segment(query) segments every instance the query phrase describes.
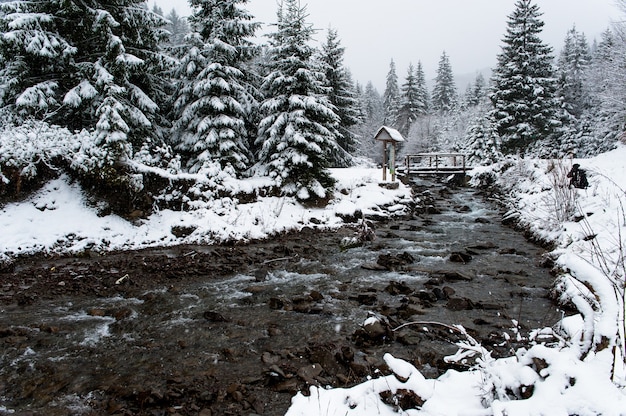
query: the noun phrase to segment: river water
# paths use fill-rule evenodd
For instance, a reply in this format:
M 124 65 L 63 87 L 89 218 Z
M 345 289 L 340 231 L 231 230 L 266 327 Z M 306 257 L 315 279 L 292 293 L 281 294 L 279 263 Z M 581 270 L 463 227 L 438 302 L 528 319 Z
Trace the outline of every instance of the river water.
M 413 183 L 418 202 L 416 213 L 406 218 L 374 224 L 375 239 L 360 247 L 341 250 L 339 242 L 355 233 L 350 229 L 300 236 L 296 242 L 285 241 L 238 249 L 228 261 L 237 264 L 240 253 L 257 249 L 255 258 L 243 257 L 238 271 L 220 273 L 196 271 L 197 278 L 156 282 L 148 287 L 135 287 L 124 266 L 103 267 L 97 262 L 101 274 L 116 278 L 112 289 L 95 295 L 79 291 L 39 297 L 28 302 L 6 301 L 0 307 L 0 414 L 29 415 L 103 414 L 284 415 L 292 395 L 312 383 L 337 387 L 355 384 L 384 370 L 381 358 L 386 351 L 412 362 L 428 376 L 436 377 L 448 368 L 441 358 L 455 352 L 455 336 L 442 325 L 462 324 L 471 335 L 499 355 L 505 355 L 526 338 L 529 329 L 555 325 L 561 315 L 547 296 L 552 280 L 548 269 L 542 266 L 544 249 L 526 241 L 521 234 L 501 224 L 499 208 L 468 188 L 451 188 L 432 181 L 417 180 Z M 143 269 L 158 270 L 184 258 L 186 262 L 217 257 L 214 247 L 154 248 L 141 256 Z M 65 277 L 56 284 L 64 286 L 94 269 L 92 260 L 48 261 L 13 273 L 36 273 L 37 267 L 62 270 Z M 379 316 L 392 330 L 376 338 L 362 331 L 364 321 L 371 315 Z M 324 369 L 310 372 L 313 363 Z M 398 326 L 418 321 L 394 332 Z M 396 260 L 391 266 L 384 259 Z

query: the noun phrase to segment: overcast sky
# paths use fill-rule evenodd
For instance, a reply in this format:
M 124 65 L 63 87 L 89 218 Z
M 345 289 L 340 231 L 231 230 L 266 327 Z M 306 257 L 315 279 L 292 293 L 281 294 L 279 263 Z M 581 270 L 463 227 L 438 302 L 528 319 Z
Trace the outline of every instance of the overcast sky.
M 516 0 L 301 0 L 309 15 L 308 20 L 319 31 L 314 38 L 317 42 L 324 43 L 328 27 L 336 29 L 342 44 L 345 48 L 344 63 L 351 71 L 355 80 L 363 84 L 372 81 L 381 94 L 384 90 L 385 81 L 391 59 L 395 61 L 400 84 L 405 79 L 409 63 L 422 62 L 427 79 L 432 80 L 435 76 L 438 63 L 444 50 L 449 57 L 453 72 L 457 76 L 469 75 L 474 76 L 479 70 L 495 67 L 496 55 L 500 52 L 508 16 L 514 11 Z M 626 19 L 616 4 L 616 0 L 534 0 L 543 14 L 542 18 L 545 23 L 542 38 L 557 51 L 561 48 L 566 33 L 575 24 L 578 31 L 585 33 L 590 43 L 613 22 Z M 277 0 L 249 0 L 246 7 L 259 23 L 270 24 L 276 21 Z M 181 16 L 190 15 L 190 9 L 186 0 L 155 0 L 166 14 L 174 7 Z M 271 29 L 264 28 L 264 33 Z

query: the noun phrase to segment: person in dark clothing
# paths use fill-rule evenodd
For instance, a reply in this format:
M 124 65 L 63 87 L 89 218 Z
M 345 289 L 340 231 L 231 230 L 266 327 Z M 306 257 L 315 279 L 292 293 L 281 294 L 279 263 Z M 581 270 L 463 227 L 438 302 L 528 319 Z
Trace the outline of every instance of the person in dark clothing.
M 588 183 L 586 174 L 585 170 L 581 169 L 579 164 L 574 164 L 570 171 L 567 175 L 570 179 L 570 186 L 581 189 L 584 189 L 588 187 Z

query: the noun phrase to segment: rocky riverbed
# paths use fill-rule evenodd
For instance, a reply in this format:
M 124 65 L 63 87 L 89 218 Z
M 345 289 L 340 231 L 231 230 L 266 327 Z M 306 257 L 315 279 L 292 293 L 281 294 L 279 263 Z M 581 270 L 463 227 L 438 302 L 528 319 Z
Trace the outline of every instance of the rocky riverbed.
M 416 210 L 406 218 L 370 223 L 373 239 L 355 247 L 345 243 L 363 231 L 360 223 L 329 232 L 308 228 L 260 242 L 215 246 L 182 246 L 105 254 L 87 253 L 81 258 L 34 257 L 20 260 L 0 273 L 0 414 L 27 415 L 284 415 L 294 394 L 312 385 L 347 387 L 387 372 L 381 356 L 387 351 L 416 365 L 428 377 L 436 377 L 450 368 L 465 369 L 466 365 L 445 363 L 444 357 L 456 353 L 457 334 L 446 326 L 459 324 L 496 355 L 506 355 L 525 342 L 530 329 L 556 324 L 560 314 L 548 297 L 552 281 L 540 248 L 526 241 L 519 233 L 501 224 L 499 211 L 471 189 L 449 187 L 431 182 L 416 182 Z

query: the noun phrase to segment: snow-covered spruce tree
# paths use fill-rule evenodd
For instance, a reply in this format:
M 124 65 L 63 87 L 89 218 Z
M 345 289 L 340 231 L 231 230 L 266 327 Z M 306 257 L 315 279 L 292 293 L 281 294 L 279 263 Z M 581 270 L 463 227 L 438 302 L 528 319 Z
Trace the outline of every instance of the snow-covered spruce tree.
M 58 91 L 61 80 L 59 74 L 65 72 L 77 50 L 56 28 L 57 22 L 54 16 L 56 8 L 53 2 L 39 2 L 35 4 L 27 4 L 23 2 L 12 2 L 8 4 L 0 4 L 0 57 L 2 64 L 0 71 L 0 102 L 3 108 L 27 115 L 35 115 L 41 118 L 57 110 L 62 99 Z
M 534 144 L 540 146 L 542 141 L 548 141 L 560 125 L 559 116 L 559 103 L 556 93 L 557 84 L 552 63 L 552 49 L 539 38 L 544 24 L 538 6 L 534 5 L 531 0 L 518 0 L 513 13 L 509 16 L 502 50 L 498 57 L 498 62 L 493 74 L 490 96 L 494 109 L 491 115 L 496 123 L 497 129 L 502 139 L 502 149 L 504 154 L 526 153 L 530 145 Z
M 462 150 L 467 154 L 467 163 L 471 166 L 492 164 L 502 159 L 502 154 L 500 153 L 499 136 L 495 128 L 495 123 L 489 116 L 479 115 L 474 119 L 474 123 L 468 128 L 466 144 Z
M 312 60 L 314 50 L 309 44 L 314 30 L 306 21 L 305 8 L 301 8 L 298 0 L 285 0 L 279 7 L 276 31 L 270 34 L 268 74 L 264 79 L 262 86 L 265 98 L 259 109 L 264 117 L 260 122 L 257 143 L 261 149 L 258 156 L 257 173 L 269 175 L 287 195 L 295 195 L 302 201 L 327 197 L 335 183 L 328 169 L 332 154 L 340 150 L 337 144 L 339 118 L 334 112 L 334 108 L 326 96 L 327 92 L 323 73 L 319 71 Z
M 404 84 L 402 85 L 401 102 L 398 112 L 397 121 L 398 129 L 403 136 L 407 138 L 411 126 L 417 119 L 421 115 L 425 114 L 425 104 L 422 97 L 421 97 L 417 78 L 414 67 L 410 63 Z
M 245 62 L 251 59 L 256 49 L 250 40 L 259 25 L 251 22 L 252 16 L 240 6 L 245 4 L 248 0 L 189 0 L 194 12 L 189 19 L 195 31 L 188 36 L 189 47 L 175 75 L 179 78 L 174 109 L 174 123 L 173 134 L 175 148 L 180 151 L 190 172 L 199 172 L 219 164 L 221 168 L 233 169 L 235 174 L 240 175 L 250 166 L 249 140 L 246 125 L 250 110 L 247 104 L 251 100 L 245 72 L 243 68 Z
M 167 23 L 165 27 L 169 34 L 167 45 L 171 47 L 175 47 L 184 43 L 185 36 L 190 32 L 190 28 L 186 18 L 180 16 L 174 7 L 170 12 L 166 15 Z
M 583 138 L 587 122 L 584 115 L 589 108 L 590 102 L 589 93 L 586 83 L 586 73 L 591 60 L 590 50 L 584 34 L 580 33 L 574 27 L 567 32 L 564 43 L 557 62 L 557 72 L 558 88 L 557 93 L 561 103 L 561 127 L 558 136 L 542 156 L 561 157 L 568 154 L 579 155 L 579 143 Z
M 432 109 L 437 112 L 446 114 L 451 112 L 456 108 L 458 101 L 457 92 L 453 74 L 448 57 L 444 50 L 442 54 L 439 62 L 431 99 Z
M 586 83 L 590 96 L 590 103 L 589 110 L 583 115 L 584 125 L 589 131 L 587 136 L 580 131 L 581 138 L 578 142 L 578 156 L 592 156 L 613 149 L 616 145 L 618 136 L 625 130 L 624 115 L 626 111 L 626 63 L 624 57 L 626 42 L 619 42 L 619 35 L 608 29 L 602 33 L 601 38 L 592 54 L 591 64 L 587 70 Z
M 430 111 L 431 101 L 422 64 L 419 60 L 415 72 L 417 86 L 418 100 L 422 104 L 422 108 L 420 110 L 420 114 L 426 114 Z
M 380 162 L 381 156 L 380 144 L 373 139 L 375 135 L 383 123 L 384 118 L 383 101 L 381 96 L 370 80 L 360 94 L 360 100 L 362 108 L 362 121 L 355 128 L 361 139 L 359 154 L 360 155 Z
M 1 105 L 24 117 L 34 117 L 74 129 L 95 129 L 98 143 L 104 151 L 99 162 L 100 166 L 111 165 L 131 157 L 133 152 L 158 138 L 160 121 L 159 106 L 165 94 L 166 84 L 160 74 L 168 62 L 168 58 L 160 53 L 158 46 L 166 34 L 162 29 L 165 22 L 161 17 L 149 10 L 142 0 L 122 0 L 115 2 L 52 0 L 48 1 L 19 1 L 1 4 L 2 13 L 2 35 L 0 39 L 0 53 L 6 63 L 0 74 Z
M 370 120 L 374 120 L 377 125 L 381 123 L 384 117 L 384 108 L 383 99 L 380 94 L 376 89 L 371 81 L 368 81 L 362 94 L 361 99 L 362 102 L 365 121 Z
M 473 83 L 468 84 L 466 92 L 464 99 L 464 104 L 466 108 L 477 107 L 486 97 L 486 93 L 487 89 L 486 82 L 483 75 L 480 72 L 476 77 Z
M 384 124 L 390 127 L 397 128 L 397 120 L 400 103 L 400 92 L 395 62 L 391 59 L 389 70 L 386 79 L 386 83 L 385 90 L 383 94 L 384 118 Z
M 327 83 L 329 89 L 328 96 L 331 103 L 335 108 L 335 113 L 341 118 L 338 130 L 340 134 L 336 141 L 343 152 L 331 155 L 331 162 L 332 166 L 345 167 L 351 165 L 351 159 L 358 146 L 358 138 L 351 128 L 360 122 L 359 102 L 350 74 L 343 64 L 343 57 L 345 49 L 341 46 L 336 29 L 329 28 L 326 41 L 322 46 L 320 60 L 323 66 Z
M 585 80 L 586 72 L 591 60 L 590 50 L 584 33 L 578 32 L 574 26 L 567 33 L 564 44 L 559 56 L 557 73 L 558 79 L 558 91 L 562 99 L 562 106 L 568 114 L 578 120 L 582 113 L 589 105 L 587 92 L 585 90 Z

